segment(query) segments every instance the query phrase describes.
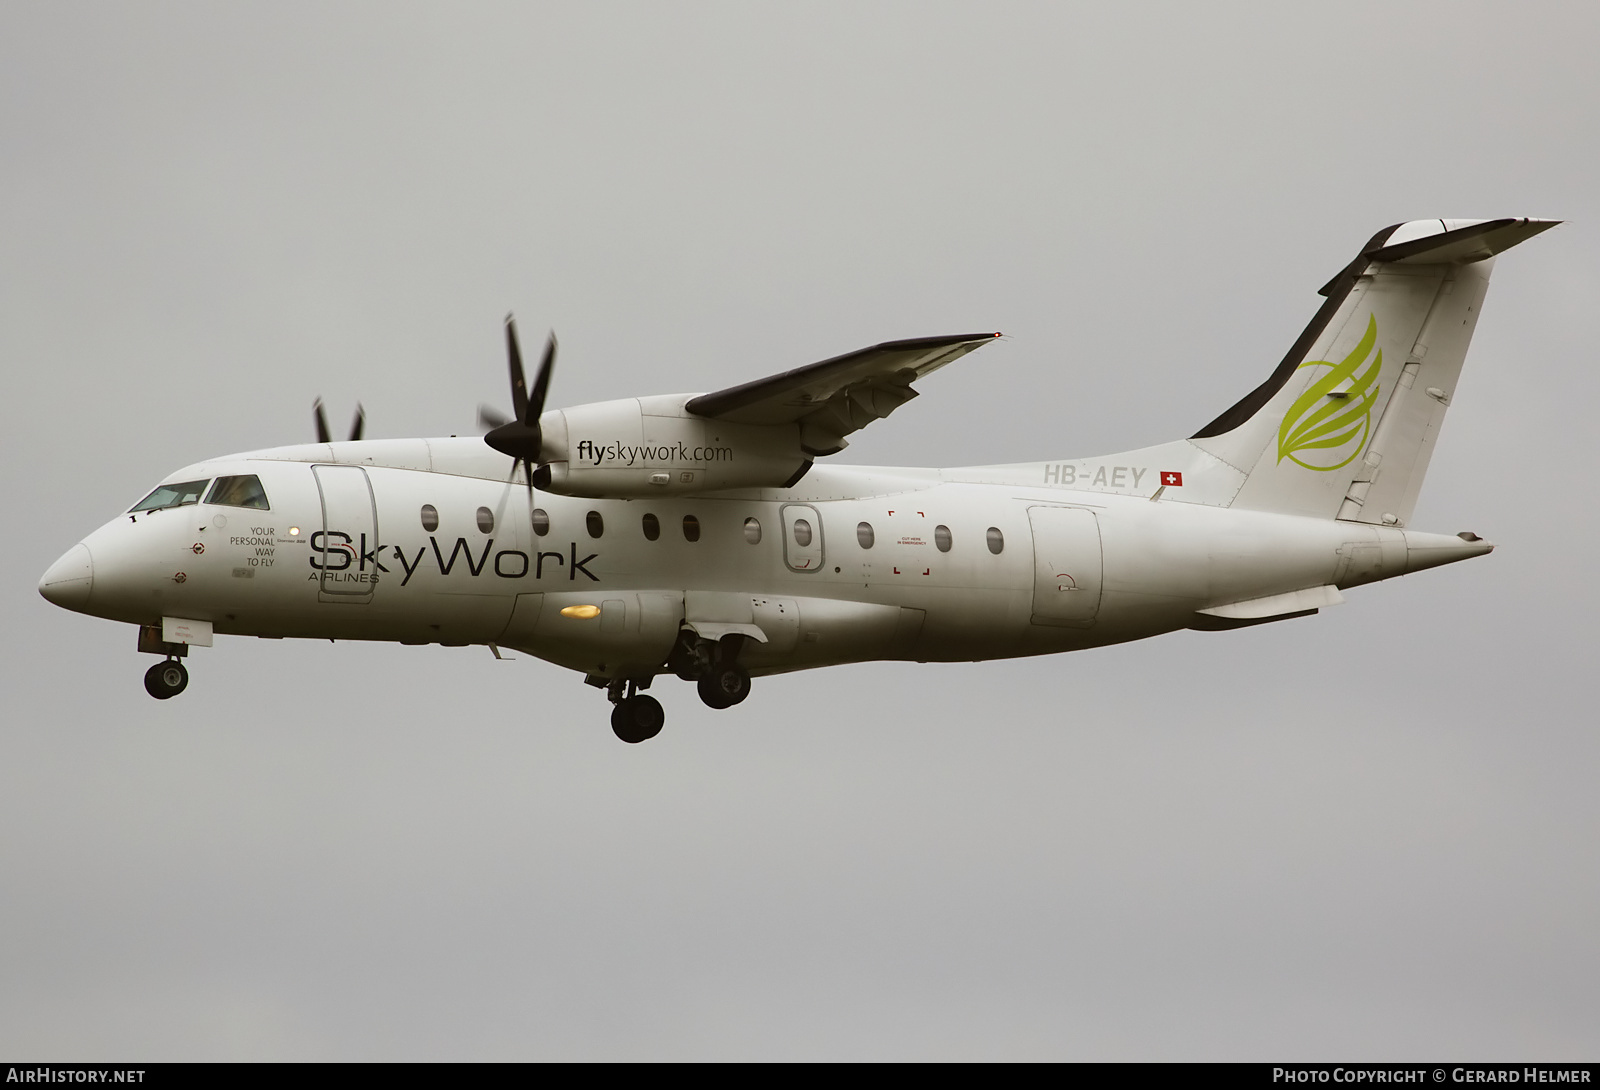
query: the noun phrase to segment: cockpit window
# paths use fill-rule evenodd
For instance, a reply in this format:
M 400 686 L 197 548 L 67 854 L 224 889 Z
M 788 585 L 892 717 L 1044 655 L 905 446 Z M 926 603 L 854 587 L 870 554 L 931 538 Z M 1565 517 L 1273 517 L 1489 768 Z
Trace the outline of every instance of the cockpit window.
M 219 476 L 206 499 L 206 503 L 264 510 L 270 510 L 269 504 L 258 477 L 254 475 Z
M 199 502 L 209 480 L 199 480 L 161 485 L 138 504 L 131 509 L 131 513 L 142 512 L 194 504 Z

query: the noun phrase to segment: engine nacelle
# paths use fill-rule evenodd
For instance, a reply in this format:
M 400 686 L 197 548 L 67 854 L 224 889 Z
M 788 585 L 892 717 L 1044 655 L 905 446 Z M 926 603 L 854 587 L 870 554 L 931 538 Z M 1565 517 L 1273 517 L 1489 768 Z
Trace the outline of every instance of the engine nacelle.
M 543 413 L 541 461 L 551 475 L 542 488 L 558 494 L 581 497 L 635 497 L 751 487 L 784 487 L 797 481 L 812 461 L 801 449 L 798 425 L 736 425 L 691 414 L 683 406 L 694 395 L 663 395 L 582 405 Z

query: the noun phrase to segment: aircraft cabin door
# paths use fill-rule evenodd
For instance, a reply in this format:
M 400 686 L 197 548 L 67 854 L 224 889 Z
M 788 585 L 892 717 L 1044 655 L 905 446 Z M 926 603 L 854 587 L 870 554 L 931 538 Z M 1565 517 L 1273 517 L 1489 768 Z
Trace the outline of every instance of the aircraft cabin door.
M 779 510 L 783 527 L 784 557 L 786 565 L 794 572 L 813 572 L 822 570 L 824 558 L 823 530 L 820 515 L 813 506 L 806 504 L 786 504 Z
M 343 465 L 314 465 L 312 469 L 317 481 L 321 499 L 322 527 L 311 539 L 312 561 L 321 571 L 318 601 L 331 603 L 370 604 L 378 580 L 378 572 L 371 558 L 380 550 L 375 501 L 366 471 L 362 467 Z
M 1028 512 L 1034 544 L 1035 564 L 1032 623 L 1051 626 L 1088 628 L 1094 624 L 1101 598 L 1103 565 L 1101 540 L 1095 513 L 1087 509 L 1056 507 L 1029 507 Z

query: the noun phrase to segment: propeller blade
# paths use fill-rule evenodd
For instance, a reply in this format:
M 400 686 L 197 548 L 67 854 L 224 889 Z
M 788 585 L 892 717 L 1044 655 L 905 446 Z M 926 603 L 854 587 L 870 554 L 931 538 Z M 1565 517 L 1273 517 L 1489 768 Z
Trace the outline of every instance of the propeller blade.
M 328 443 L 332 441 L 326 418 L 323 402 L 319 397 L 314 402 L 314 419 L 317 441 L 319 443 Z
M 552 330 L 549 337 L 532 393 L 529 399 L 523 422 L 531 427 L 536 426 L 542 414 L 552 372 L 557 348 L 557 340 Z
M 528 401 L 522 359 L 513 315 L 508 314 L 505 323 L 508 358 L 512 390 L 512 396 L 515 418 L 521 420 L 525 417 Z
M 516 416 L 507 421 L 489 407 L 480 407 L 479 423 L 489 428 L 483 439 L 487 445 L 513 459 L 513 478 L 518 464 L 525 468 L 531 510 L 535 485 L 542 469 L 539 465 L 543 435 L 539 423 L 552 374 L 557 345 L 553 332 L 546 346 L 531 396 L 527 388 L 514 316 L 508 314 L 506 321 L 507 354 Z
M 365 419 L 364 410 L 359 401 L 356 412 L 352 425 L 350 435 L 350 441 L 360 441 L 363 435 Z

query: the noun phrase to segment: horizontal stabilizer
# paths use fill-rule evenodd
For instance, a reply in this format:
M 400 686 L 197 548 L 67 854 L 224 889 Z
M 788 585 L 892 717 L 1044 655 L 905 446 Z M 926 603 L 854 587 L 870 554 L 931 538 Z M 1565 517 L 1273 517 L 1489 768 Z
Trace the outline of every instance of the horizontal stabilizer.
M 1557 225 L 1561 221 L 1521 218 L 1482 220 L 1428 220 L 1412 221 L 1397 228 L 1382 247 L 1366 255 L 1370 261 L 1412 264 L 1435 264 L 1476 261 L 1495 255 Z

